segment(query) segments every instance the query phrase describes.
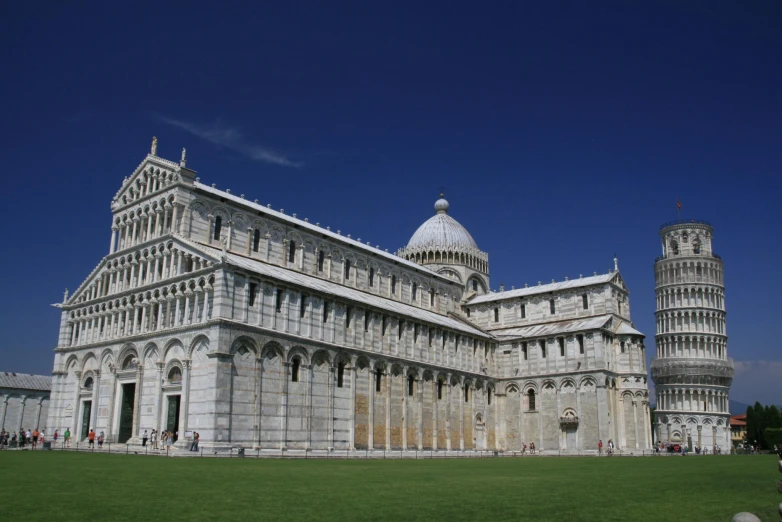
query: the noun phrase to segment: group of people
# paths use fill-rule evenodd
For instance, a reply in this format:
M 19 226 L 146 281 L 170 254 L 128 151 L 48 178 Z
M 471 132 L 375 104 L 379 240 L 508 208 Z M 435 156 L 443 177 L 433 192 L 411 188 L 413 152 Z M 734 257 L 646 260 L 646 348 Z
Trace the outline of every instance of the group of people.
M 151 429 L 151 433 L 145 429 L 141 436 L 142 443 L 142 447 L 147 447 L 148 442 L 151 448 L 156 449 L 171 448 L 173 445 L 175 436 L 174 432 L 168 430 L 159 432 L 155 429 Z
M 3 429 L 0 433 L 0 448 L 7 449 L 9 445 L 23 448 L 28 446 L 32 449 L 36 449 L 39 445 L 42 447 L 45 437 L 44 430 L 38 430 L 38 429 L 22 431 L 18 434 L 15 432 L 12 434 Z
M 606 455 L 608 456 L 612 456 L 613 455 L 615 450 L 615 446 L 613 440 L 609 438 L 607 445 Z M 598 450 L 599 456 L 602 456 L 603 452 L 603 443 L 601 438 L 598 443 Z

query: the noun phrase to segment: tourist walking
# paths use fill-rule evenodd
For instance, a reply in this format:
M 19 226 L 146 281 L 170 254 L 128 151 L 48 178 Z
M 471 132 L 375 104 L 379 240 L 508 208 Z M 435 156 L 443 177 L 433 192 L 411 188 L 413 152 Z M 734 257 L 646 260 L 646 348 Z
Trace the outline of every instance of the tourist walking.
M 101 448 L 102 448 L 104 440 L 104 433 L 105 432 L 101 431 L 99 436 L 98 437 L 98 447 Z
M 53 437 L 55 445 L 56 445 L 59 435 L 58 430 L 55 430 Z
M 173 445 L 173 433 L 171 432 L 166 432 L 166 443 L 167 451 L 171 449 Z
M 35 451 L 38 441 L 39 433 L 37 429 L 36 429 L 32 432 L 31 439 L 31 449 Z
M 88 447 L 93 448 L 94 450 L 95 436 L 94 430 L 90 429 L 88 436 Z
M 158 449 L 157 446 L 157 433 L 156 429 L 153 429 L 151 433 L 151 439 L 150 441 L 153 449 Z
M 64 434 L 64 438 L 66 447 L 69 447 L 70 445 L 70 438 L 71 434 L 68 427 L 65 431 Z
M 602 440 L 599 440 L 598 445 L 599 456 L 602 456 L 602 451 L 603 445 Z
M 145 429 L 142 435 L 142 447 L 146 447 L 147 442 L 148 438 L 148 431 L 146 430 Z

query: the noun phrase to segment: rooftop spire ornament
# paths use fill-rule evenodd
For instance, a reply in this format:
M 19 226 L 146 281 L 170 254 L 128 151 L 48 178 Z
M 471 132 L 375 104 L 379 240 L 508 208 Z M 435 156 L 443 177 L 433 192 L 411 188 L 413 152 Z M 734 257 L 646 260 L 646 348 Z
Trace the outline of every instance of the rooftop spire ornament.
M 183 147 L 181 155 L 180 164 L 181 167 L 185 167 L 186 165 L 186 148 Z
M 157 139 L 154 135 L 153 137 L 151 146 L 151 150 L 150 154 L 153 156 L 157 156 L 157 147 L 158 141 Z

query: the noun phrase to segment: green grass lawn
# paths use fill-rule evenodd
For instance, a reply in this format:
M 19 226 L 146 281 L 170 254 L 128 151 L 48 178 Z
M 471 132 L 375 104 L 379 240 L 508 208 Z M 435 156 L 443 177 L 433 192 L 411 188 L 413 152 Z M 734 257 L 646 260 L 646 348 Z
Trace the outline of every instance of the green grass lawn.
M 751 511 L 764 520 L 777 520 L 776 506 L 782 499 L 774 487 L 780 478 L 774 456 L 731 456 L 635 458 L 528 458 L 374 461 L 171 458 L 60 452 L 7 451 L 0 454 L 0 520 L 213 520 L 218 519 L 249 520 L 446 520 L 727 521 L 738 511 Z

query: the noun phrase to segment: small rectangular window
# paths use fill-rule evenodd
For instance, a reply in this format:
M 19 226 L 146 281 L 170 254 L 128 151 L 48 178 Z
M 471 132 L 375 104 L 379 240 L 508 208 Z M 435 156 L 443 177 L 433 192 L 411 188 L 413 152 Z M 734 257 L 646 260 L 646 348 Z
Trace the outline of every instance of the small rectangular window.
M 401 339 L 403 332 L 404 325 L 404 321 L 400 320 L 399 322 L 398 329 L 398 339 L 402 340 Z
M 524 319 L 526 318 L 526 304 L 522 304 L 521 307 L 521 318 Z
M 620 347 L 621 353 L 625 353 L 625 342 L 623 341 L 620 342 Z
M 257 288 L 257 284 L 255 283 L 250 283 L 249 286 L 249 290 L 248 303 L 250 307 L 254 306 Z
M 464 391 L 464 402 L 467 403 L 469 402 L 469 387 L 466 385 L 465 384 Z
M 435 293 L 433 289 L 430 289 L 429 293 L 430 295 L 430 306 L 432 306 L 432 308 L 435 304 Z
M 350 281 L 351 263 L 349 259 L 345 259 L 344 264 L 344 277 L 345 281 Z
M 326 323 L 328 319 L 328 315 L 329 311 L 328 303 L 324 298 L 323 305 L 323 315 L 322 317 L 323 323 Z
M 284 290 L 282 289 L 277 289 L 275 305 L 276 312 L 280 314 L 282 307 L 283 294 Z
M 337 375 L 337 387 L 339 388 L 343 388 L 344 384 L 344 378 L 345 364 L 346 363 L 342 362 L 338 364 Z
M 561 337 L 559 339 L 558 337 L 558 342 L 560 350 L 560 356 L 563 357 L 565 356 L 565 339 Z
M 589 303 L 588 296 L 586 293 L 582 295 L 582 306 L 584 310 L 587 310 L 589 307 Z
M 324 251 L 321 250 L 318 255 L 318 272 L 323 272 L 324 270 L 325 255 Z
M 381 369 L 377 369 L 375 375 L 375 391 L 377 392 L 381 392 L 382 376 L 382 371 Z
M 433 329 L 430 327 L 428 331 L 428 346 L 431 347 L 433 343 L 434 335 L 434 329 Z
M 352 309 L 349 305 L 346 308 L 346 328 L 350 328 L 351 323 Z
M 304 295 L 301 296 L 300 309 L 300 318 L 304 318 L 306 314 L 306 311 L 308 296 Z
M 553 299 L 552 298 L 549 302 L 550 306 L 550 312 L 551 314 L 555 314 L 556 313 L 555 300 Z
M 466 317 L 470 318 L 471 314 L 471 310 L 468 308 L 466 308 Z
M 408 396 L 413 396 L 414 394 L 414 382 L 415 382 L 414 378 L 412 375 L 408 376 Z
M 255 229 L 253 239 L 253 251 L 258 253 L 259 249 L 260 237 L 261 237 L 260 233 L 260 229 Z
M 414 343 L 417 343 L 417 341 L 419 330 L 419 326 L 418 324 L 414 324 Z
M 412 285 L 412 301 L 416 301 L 417 299 L 417 285 L 418 284 L 414 283 Z
M 528 360 L 528 346 L 526 342 L 522 342 L 521 347 L 522 352 L 522 356 L 523 360 Z
M 368 332 L 369 329 L 370 315 L 369 311 L 365 311 L 364 316 L 364 332 Z
M 546 358 L 546 341 L 544 340 L 540 340 L 539 343 L 540 347 L 541 355 L 542 358 Z
M 387 316 L 383 315 L 382 317 L 381 334 L 384 338 L 385 337 L 387 328 Z
M 579 346 L 579 352 L 580 354 L 584 354 L 584 339 L 583 335 L 577 335 L 577 339 Z
M 368 281 L 369 287 L 373 287 L 374 285 L 374 268 L 372 268 L 370 267 L 369 273 L 369 277 Z
M 438 400 L 442 400 L 443 392 L 443 381 L 438 381 L 437 386 L 437 396 Z
M 495 323 L 499 322 L 499 308 L 494 308 L 494 321 Z
M 397 276 L 393 275 L 391 277 L 391 294 L 394 295 L 396 294 L 396 277 Z

